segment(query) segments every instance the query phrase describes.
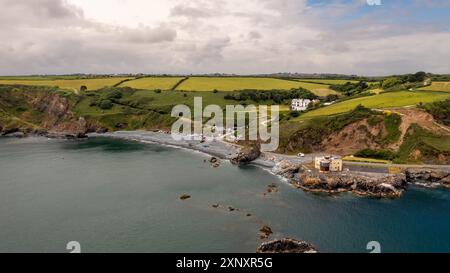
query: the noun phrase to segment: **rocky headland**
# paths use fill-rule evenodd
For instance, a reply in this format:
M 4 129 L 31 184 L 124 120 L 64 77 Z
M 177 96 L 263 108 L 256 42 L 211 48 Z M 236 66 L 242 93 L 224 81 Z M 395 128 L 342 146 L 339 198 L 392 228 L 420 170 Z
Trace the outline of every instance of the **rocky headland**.
M 338 194 L 338 193 L 349 192 L 359 196 L 364 196 L 382 198 L 397 198 L 401 196 L 410 184 L 434 188 L 441 187 L 446 188 L 450 188 L 450 172 L 445 170 L 426 168 L 409 168 L 398 174 L 392 174 L 357 172 L 323 173 L 313 170 L 302 169 L 300 165 L 287 160 L 285 160 L 276 164 L 272 171 L 275 174 L 284 177 L 294 186 L 305 191 L 315 193 Z
M 271 241 L 262 243 L 260 247 L 257 248 L 257 253 L 318 253 L 318 250 L 311 244 L 304 241 L 294 240 L 296 239 L 283 238 L 285 239 L 275 240 Z

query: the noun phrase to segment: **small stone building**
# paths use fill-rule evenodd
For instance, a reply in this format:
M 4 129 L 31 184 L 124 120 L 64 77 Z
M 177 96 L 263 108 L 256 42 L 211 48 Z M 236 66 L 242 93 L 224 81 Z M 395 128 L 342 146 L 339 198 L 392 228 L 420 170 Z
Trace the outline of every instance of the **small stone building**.
M 315 168 L 321 172 L 342 172 L 343 170 L 343 162 L 342 158 L 334 156 L 325 156 L 321 157 L 316 157 L 315 160 Z

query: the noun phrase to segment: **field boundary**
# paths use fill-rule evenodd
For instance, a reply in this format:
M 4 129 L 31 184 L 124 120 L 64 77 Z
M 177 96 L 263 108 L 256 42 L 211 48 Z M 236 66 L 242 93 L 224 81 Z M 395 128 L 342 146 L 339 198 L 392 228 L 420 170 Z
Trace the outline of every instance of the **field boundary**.
M 182 79 L 175 84 L 170 90 L 171 91 L 176 91 L 178 87 L 186 81 L 190 79 L 190 77 L 186 77 Z

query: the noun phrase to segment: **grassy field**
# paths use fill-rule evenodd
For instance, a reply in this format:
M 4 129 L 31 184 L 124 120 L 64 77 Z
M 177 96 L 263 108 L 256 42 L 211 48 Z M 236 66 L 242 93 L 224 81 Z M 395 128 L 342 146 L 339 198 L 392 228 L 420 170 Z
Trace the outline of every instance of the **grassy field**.
M 421 102 L 426 103 L 443 100 L 449 98 L 450 98 L 450 94 L 437 92 L 419 92 L 399 91 L 397 92 L 390 92 L 372 96 L 358 98 L 349 100 L 334 104 L 330 106 L 308 112 L 298 118 L 299 119 L 306 119 L 319 116 L 324 116 L 338 114 L 350 111 L 360 104 L 366 107 L 371 108 L 378 109 L 400 107 L 415 105 Z
M 171 90 L 177 83 L 183 79 L 183 77 L 145 77 L 147 78 L 142 78 L 125 82 L 119 86 L 124 87 L 129 87 L 137 89 L 156 90 L 158 89 L 163 90 Z
M 358 83 L 358 81 L 356 80 L 351 80 L 333 79 L 297 79 L 297 81 L 308 82 L 321 84 L 332 85 L 336 85 L 336 84 L 340 85 L 344 84 L 348 82 L 353 83 Z
M 269 78 L 259 78 L 221 77 L 191 77 L 180 85 L 176 90 L 191 91 L 211 91 L 215 90 L 224 91 L 235 91 L 248 89 L 263 90 L 272 90 L 276 89 L 281 90 L 289 90 L 295 88 L 302 87 L 314 92 L 318 95 L 324 95 L 335 92 L 327 88 L 328 86 L 319 84 L 299 82 L 293 81 Z
M 26 85 L 49 86 L 58 86 L 59 88 L 72 90 L 74 89 L 79 90 L 81 86 L 86 86 L 88 90 L 95 90 L 103 88 L 103 87 L 112 86 L 128 78 L 121 78 L 116 78 L 91 79 L 78 79 L 56 80 L 4 80 L 0 79 L 0 84 L 5 84 L 12 85 L 16 84 L 21 85 Z
M 423 140 L 425 143 L 440 151 L 450 152 L 450 136 L 440 136 L 438 137 L 424 137 Z
M 354 162 L 371 163 L 375 163 L 388 164 L 392 163 L 390 161 L 377 159 L 364 158 L 349 156 L 343 158 L 344 161 Z
M 61 75 L 63 76 L 57 75 L 51 75 L 47 76 L 0 76 L 0 80 L 58 80 L 79 79 L 80 76 L 74 75 Z
M 424 87 L 419 89 L 419 90 L 436 91 L 450 92 L 450 82 L 433 82 L 430 86 Z

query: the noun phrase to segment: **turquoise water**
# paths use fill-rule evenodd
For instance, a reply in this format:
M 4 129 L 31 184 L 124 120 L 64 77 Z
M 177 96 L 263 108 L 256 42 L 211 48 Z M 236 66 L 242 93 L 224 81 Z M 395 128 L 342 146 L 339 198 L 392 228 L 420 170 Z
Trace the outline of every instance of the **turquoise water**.
M 83 252 L 253 252 L 261 242 L 258 231 L 262 225 L 269 225 L 275 232 L 272 238 L 291 237 L 311 242 L 323 252 L 365 252 L 368 241 L 379 241 L 383 252 L 450 252 L 450 191 L 412 188 L 400 200 L 381 200 L 355 197 L 347 194 L 332 197 L 309 194 L 295 189 L 259 167 L 238 168 L 224 162 L 218 170 L 203 161 L 209 157 L 188 151 L 149 144 L 101 138 L 78 141 L 48 140 L 43 138 L 9 139 L 2 138 L 0 142 L 0 252 L 64 252 L 68 241 L 79 241 Z M 279 192 L 264 196 L 267 186 L 275 182 L 279 187 Z M 210 207 L 216 203 L 241 209 L 234 212 Z M 179 196 L 186 193 L 192 196 L 190 200 L 180 201 Z

